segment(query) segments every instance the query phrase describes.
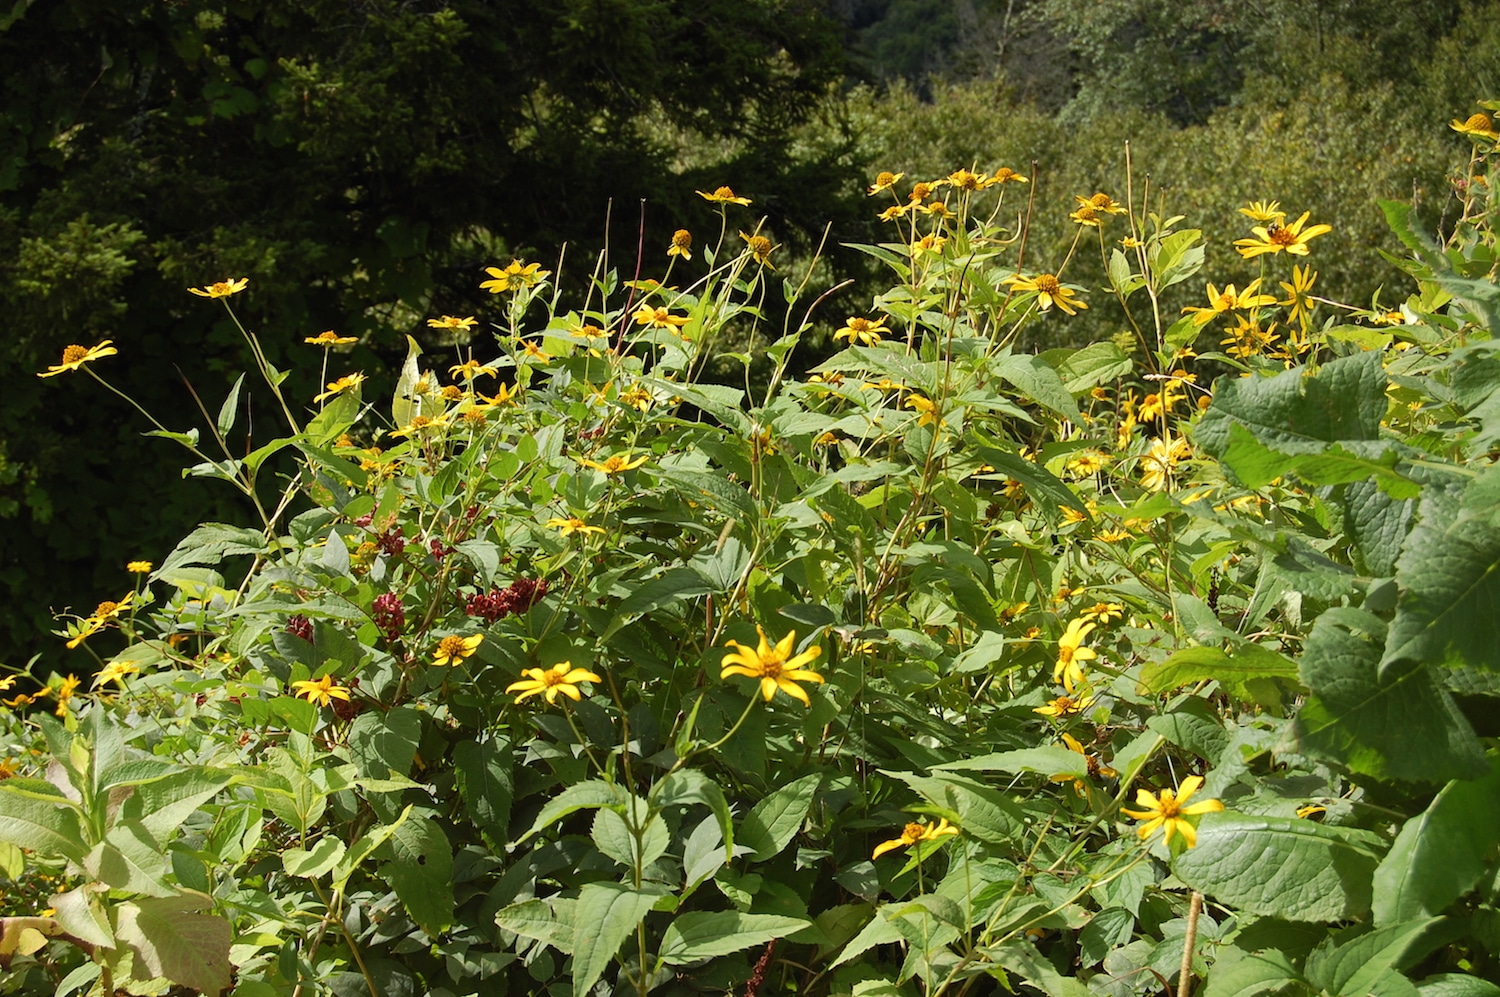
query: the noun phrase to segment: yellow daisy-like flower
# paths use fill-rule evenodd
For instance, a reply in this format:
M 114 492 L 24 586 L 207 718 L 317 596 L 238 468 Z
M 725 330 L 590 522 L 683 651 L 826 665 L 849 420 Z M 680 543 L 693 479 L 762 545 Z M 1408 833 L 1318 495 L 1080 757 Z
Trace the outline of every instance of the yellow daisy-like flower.
M 154 568 L 153 562 L 143 560 L 129 561 L 126 566 L 126 570 L 130 573 L 141 574 L 149 574 Z
M 977 174 L 965 168 L 961 168 L 950 175 L 941 182 L 952 186 L 957 189 L 972 192 L 985 189 L 994 184 L 995 180 L 987 175 Z
M 49 366 L 48 371 L 38 373 L 38 377 L 50 377 L 68 371 L 77 370 L 85 364 L 106 356 L 113 355 L 118 353 L 110 344 L 113 340 L 105 340 L 93 348 L 89 348 L 74 344 L 66 347 L 63 352 L 61 364 Z
M 292 686 L 296 698 L 302 698 L 319 706 L 329 706 L 334 699 L 346 702 L 350 700 L 350 690 L 334 683 L 332 675 L 326 675 L 318 679 L 293 681 Z
M 1098 755 L 1089 753 L 1077 739 L 1066 733 L 1062 733 L 1061 738 L 1068 749 L 1085 757 L 1087 775 L 1094 780 L 1117 777 L 1118 772 L 1111 767 L 1104 765 Z M 1050 778 L 1052 782 L 1065 782 L 1072 781 L 1076 792 L 1081 796 L 1086 796 L 1088 791 L 1086 782 L 1071 775 L 1055 775 Z
M 1088 304 L 1077 299 L 1073 290 L 1062 284 L 1054 274 L 1043 273 L 1029 279 L 1018 274 L 1005 278 L 1002 282 L 1012 285 L 1016 291 L 1037 293 L 1040 311 L 1048 311 L 1055 305 L 1061 310 L 1070 315 L 1077 315 L 1077 309 L 1088 309 Z
M 720 186 L 713 192 L 695 191 L 699 196 L 713 203 L 747 205 L 751 203 L 750 199 L 737 196 L 731 187 L 725 186 Z
M 899 204 L 895 204 L 880 212 L 878 216 L 880 220 L 889 222 L 901 218 L 907 213 L 908 209 L 906 205 Z
M 650 410 L 655 400 L 652 394 L 644 387 L 640 385 L 635 385 L 620 393 L 617 399 L 619 403 L 635 409 L 640 412 L 646 412 Z
M 75 694 L 76 690 L 81 684 L 81 679 L 70 673 L 57 690 L 58 704 L 54 713 L 60 717 L 66 716 L 68 712 L 67 704 Z
M 1161 439 L 1154 440 L 1149 452 L 1140 459 L 1144 469 L 1141 478 L 1141 485 L 1150 491 L 1163 491 L 1168 487 L 1178 462 L 1191 456 L 1191 447 L 1182 437 L 1176 436 L 1168 443 Z
M 872 854 L 872 859 L 876 859 L 887 852 L 900 848 L 909 848 L 922 842 L 959 834 L 959 829 L 950 825 L 946 819 L 940 819 L 937 825 L 915 822 L 904 825 L 900 837 L 877 844 Z
M 1080 618 L 1087 621 L 1093 621 L 1103 624 L 1123 618 L 1124 604 L 1105 602 L 1098 602 L 1086 609 L 1080 614 Z
M 450 367 L 450 375 L 460 378 L 466 381 L 471 381 L 480 376 L 497 376 L 497 370 L 482 364 L 475 360 L 471 359 L 462 363 Z
M 874 320 L 850 316 L 845 325 L 835 332 L 833 338 L 847 340 L 851 346 L 857 343 L 867 346 L 873 346 L 889 331 L 884 324 L 884 318 Z
M 1251 229 L 1256 238 L 1235 239 L 1234 246 L 1243 258 L 1249 258 L 1268 253 L 1274 254 L 1284 251 L 1292 255 L 1309 255 L 1308 240 L 1332 232 L 1332 226 L 1325 224 L 1312 225 L 1303 230 L 1311 212 L 1304 212 L 1296 221 L 1283 225 L 1272 223 L 1268 226 L 1257 226 Z
M 649 459 L 648 455 L 642 455 L 632 460 L 630 454 L 626 453 L 613 455 L 602 462 L 598 462 L 582 458 L 575 458 L 580 464 L 602 472 L 610 476 L 640 467 Z
M 413 416 L 412 422 L 408 425 L 389 432 L 391 437 L 411 437 L 418 434 L 434 431 L 447 426 L 447 420 L 444 416 L 433 417 L 422 415 Z
M 570 662 L 565 661 L 546 669 L 536 668 L 523 670 L 522 675 L 527 677 L 509 685 L 504 692 L 518 692 L 515 702 L 519 704 L 530 696 L 542 694 L 550 705 L 554 705 L 559 694 L 578 702 L 581 698 L 579 684 L 583 682 L 602 683 L 602 677 L 585 669 L 572 667 Z
M 1186 777 L 1177 791 L 1170 789 L 1162 790 L 1159 797 L 1145 789 L 1137 790 L 1136 805 L 1142 809 L 1134 810 L 1122 808 L 1122 812 L 1135 819 L 1146 821 L 1136 831 L 1142 840 L 1149 838 L 1158 828 L 1165 828 L 1165 840 L 1169 845 L 1174 833 L 1180 833 L 1189 848 L 1196 847 L 1196 827 L 1185 817 L 1224 811 L 1223 803 L 1217 799 L 1201 801 L 1188 806 L 1183 805 L 1204 784 L 1201 776 Z
M 602 528 L 586 524 L 584 520 L 574 517 L 552 517 L 546 522 L 547 527 L 558 529 L 561 535 L 565 537 L 575 533 L 591 534 L 607 532 Z
M 910 248 L 913 255 L 921 255 L 925 253 L 932 253 L 937 254 L 942 252 L 946 244 L 946 237 L 929 234 L 921 237 L 912 243 Z
M 353 373 L 339 378 L 326 385 L 327 390 L 315 397 L 313 401 L 322 401 L 346 391 L 357 388 L 367 377 L 361 373 Z
M 1494 123 L 1490 116 L 1481 112 L 1477 112 L 1466 119 L 1462 121 L 1455 119 L 1450 123 L 1450 127 L 1459 133 L 1492 141 L 1500 141 L 1500 131 L 1497 131 Z
M 1113 200 L 1113 198 L 1105 193 L 1099 192 L 1087 198 L 1075 195 L 1075 199 L 1081 208 L 1086 207 L 1091 208 L 1095 213 L 1118 214 L 1124 213 L 1125 208 Z
M 1239 213 L 1248 217 L 1253 221 L 1265 224 L 1273 222 L 1280 223 L 1285 219 L 1286 213 L 1280 209 L 1280 201 L 1253 201 L 1244 207 L 1237 209 Z
M 1207 285 L 1208 307 L 1187 306 L 1182 309 L 1184 314 L 1194 314 L 1193 324 L 1200 326 L 1229 311 L 1249 309 L 1275 303 L 1276 299 L 1271 295 L 1255 293 L 1262 281 L 1258 277 L 1239 292 L 1233 284 L 1227 285 L 1221 293 L 1212 282 Z
M 894 173 L 887 171 L 881 171 L 877 176 L 874 184 L 868 188 L 868 195 L 872 196 L 890 189 L 904 177 L 905 173 Z
M 1226 334 L 1220 344 L 1227 347 L 1226 353 L 1244 359 L 1257 355 L 1280 338 L 1275 332 L 1275 324 L 1264 328 L 1257 322 L 1241 315 L 1234 328 L 1225 330 Z
M 1058 643 L 1058 654 L 1053 677 L 1054 683 L 1061 682 L 1067 692 L 1071 693 L 1084 682 L 1083 661 L 1097 659 L 1097 653 L 1090 648 L 1082 646 L 1084 640 L 1098 624 L 1080 619 L 1071 620 Z
M 481 633 L 468 636 L 452 635 L 442 638 L 435 652 L 433 663 L 440 666 L 455 665 L 472 655 L 485 638 Z
M 199 296 L 211 298 L 225 298 L 241 292 L 248 284 L 248 277 L 216 282 L 202 288 L 192 287 L 188 288 L 189 292 Z
M 448 315 L 435 319 L 428 319 L 426 325 L 431 328 L 465 332 L 477 325 L 475 317 L 459 317 Z
M 326 348 L 339 345 L 346 345 L 358 342 L 358 337 L 340 336 L 333 330 L 327 330 L 314 337 L 308 337 L 303 340 L 306 344 L 320 346 Z
M 1102 226 L 1098 210 L 1090 204 L 1086 203 L 1068 215 L 1070 219 L 1080 225 L 1098 228 Z
M 922 181 L 915 183 L 908 195 L 908 201 L 911 206 L 916 206 L 920 204 L 933 194 L 936 187 L 936 182 L 931 182 Z
M 1109 458 L 1106 454 L 1094 449 L 1086 449 L 1075 454 L 1066 462 L 1066 469 L 1070 472 L 1081 477 L 1089 477 L 1096 474 L 1107 466 Z
M 522 340 L 520 344 L 525 355 L 530 359 L 544 365 L 548 363 L 553 359 L 552 355 L 547 353 L 530 340 Z
M 1040 707 L 1033 708 L 1033 712 L 1055 719 L 1062 719 L 1080 714 L 1094 703 L 1094 697 L 1090 695 L 1076 698 L 1066 695 L 1053 698 L 1046 704 Z
M 481 282 L 480 287 L 496 294 L 503 293 L 516 289 L 532 287 L 550 275 L 550 271 L 541 270 L 539 264 L 513 259 L 509 265 L 503 269 L 488 266 L 485 271 L 492 279 Z
M 1000 167 L 995 173 L 992 178 L 993 184 L 1002 184 L 1014 182 L 1019 183 L 1030 183 L 1029 178 L 1014 171 L 1007 167 Z
M 678 229 L 674 233 L 670 241 L 667 253 L 668 257 L 680 257 L 686 260 L 692 260 L 692 236 L 689 230 L 683 229 Z
M 1315 306 L 1311 293 L 1318 276 L 1309 266 L 1294 266 L 1292 282 L 1278 282 L 1281 288 L 1287 292 L 1288 297 L 1275 302 L 1289 309 L 1288 316 L 1289 321 L 1307 322 Z
M 642 305 L 633 316 L 635 324 L 656 328 L 678 329 L 691 321 L 690 316 L 680 316 L 672 315 L 668 308 L 648 305 Z
M 904 401 L 903 405 L 919 413 L 918 425 L 923 426 L 935 423 L 937 416 L 936 404 L 931 400 L 918 394 L 911 394 Z
M 758 625 L 759 645 L 754 649 L 735 641 L 728 641 L 728 645 L 736 649 L 721 658 L 721 679 L 736 675 L 760 679 L 760 693 L 765 701 L 771 701 L 778 689 L 798 700 L 805 706 L 810 706 L 810 696 L 796 683 L 801 682 L 823 683 L 824 679 L 819 673 L 801 667 L 821 656 L 821 647 L 816 644 L 800 654 L 793 656 L 796 634 L 793 630 L 773 646 L 762 629 Z
M 776 247 L 769 238 L 759 234 L 751 235 L 741 231 L 738 235 L 746 242 L 753 257 L 757 263 L 775 271 L 775 266 L 770 262 L 769 257 Z
M 96 689 L 109 682 L 115 682 L 118 686 L 123 687 L 125 677 L 140 672 L 139 665 L 133 662 L 117 661 L 111 661 L 94 678 L 91 688 Z

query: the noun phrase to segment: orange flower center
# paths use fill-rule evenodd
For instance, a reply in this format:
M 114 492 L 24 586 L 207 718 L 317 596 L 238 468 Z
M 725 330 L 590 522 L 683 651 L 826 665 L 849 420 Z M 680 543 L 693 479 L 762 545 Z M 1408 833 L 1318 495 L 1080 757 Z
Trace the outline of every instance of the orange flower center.
M 546 687 L 550 688 L 565 684 L 566 672 L 554 669 L 544 670 L 542 681 Z
M 1012 179 L 1015 175 L 1014 171 L 1007 167 L 1002 167 L 996 171 L 994 179 L 999 183 L 1003 183 Z
M 1090 199 L 1090 205 L 1097 209 L 1106 209 L 1112 205 L 1112 198 L 1108 195 L 1101 192 L 1094 195 Z
M 926 829 L 923 824 L 915 823 L 909 823 L 904 826 L 902 834 L 902 838 L 910 842 L 915 842 L 920 840 Z
M 1269 242 L 1276 245 L 1284 247 L 1295 245 L 1299 242 L 1297 234 L 1287 227 L 1281 227 L 1269 233 Z
M 1097 219 L 1097 210 L 1091 205 L 1085 205 L 1080 207 L 1075 214 L 1077 219 L 1081 222 L 1093 221 Z
M 106 600 L 100 603 L 97 608 L 94 615 L 97 617 L 102 617 L 110 615 L 116 612 L 119 607 L 118 603 Z
M 896 182 L 895 174 L 889 171 L 882 171 L 877 175 L 876 182 L 876 186 L 883 187 L 888 187 Z
M 749 241 L 749 245 L 754 255 L 758 257 L 763 257 L 769 254 L 773 248 L 770 240 L 763 236 L 753 236 Z
M 729 186 L 721 186 L 715 190 L 715 196 L 721 198 L 731 198 L 735 197 L 734 191 Z
M 420 415 L 413 418 L 412 423 L 413 428 L 423 428 L 431 424 L 432 421 L 430 417 Z
M 933 190 L 932 185 L 926 182 L 918 182 L 914 186 L 910 196 L 911 201 L 920 201 L 924 200 L 930 196 Z
M 1061 286 L 1060 282 L 1056 276 L 1051 274 L 1041 274 L 1035 278 L 1034 282 L 1038 291 L 1045 294 L 1051 295 L 1055 295 L 1061 290 Z
M 464 638 L 454 635 L 442 638 L 439 645 L 439 653 L 447 657 L 463 657 L 466 650 Z
M 72 363 L 79 361 L 86 357 L 89 352 L 87 348 L 79 345 L 68 345 L 63 352 L 62 362 L 65 364 Z
M 671 241 L 673 246 L 680 249 L 689 249 L 692 244 L 692 236 L 688 230 L 682 229 L 676 231 L 673 236 Z

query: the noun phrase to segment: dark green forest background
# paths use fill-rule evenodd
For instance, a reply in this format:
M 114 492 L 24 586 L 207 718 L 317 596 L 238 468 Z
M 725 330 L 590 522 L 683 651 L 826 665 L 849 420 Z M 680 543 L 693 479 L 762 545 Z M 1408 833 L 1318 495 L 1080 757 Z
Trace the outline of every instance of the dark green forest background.
M 251 288 L 233 301 L 279 368 L 294 367 L 288 397 L 312 397 L 319 358 L 301 340 L 329 328 L 360 339 L 337 369 L 389 374 L 411 334 L 440 349 L 424 319 L 444 313 L 494 318 L 496 301 L 477 289 L 482 267 L 522 256 L 558 269 L 564 291 L 580 288 L 601 248 L 623 274 L 660 274 L 670 232 L 683 226 L 708 239 L 718 219 L 695 191 L 727 184 L 754 200 L 745 225 L 764 213 L 784 270 L 808 262 L 827 225 L 832 247 L 814 272 L 816 283 L 856 282 L 820 312 L 829 329 L 866 307 L 877 278 L 845 244 L 882 238 L 862 187 L 884 168 L 928 179 L 971 164 L 1035 172 L 1037 204 L 1029 259 L 1060 258 L 1070 237 L 1071 194 L 1124 190 L 1124 144 L 1167 208 L 1214 235 L 1206 275 L 1221 281 L 1245 278 L 1226 243 L 1245 226 L 1234 209 L 1251 199 L 1274 199 L 1336 227 L 1316 248 L 1321 290 L 1347 300 L 1398 299 L 1399 276 L 1373 249 L 1397 250 L 1373 203 L 1378 196 L 1413 201 L 1429 228 L 1453 217 L 1452 181 L 1464 175 L 1468 144 L 1446 126 L 1500 91 L 1500 2 L 1488 0 L 570 0 L 542 3 L 417 0 L 13 0 L 0 15 L 0 300 L 6 320 L 0 400 L 0 663 L 85 673 L 94 659 L 49 635 L 54 610 L 84 611 L 128 591 L 127 559 L 159 560 L 201 519 L 243 519 L 221 484 L 180 478 L 184 455 L 84 375 L 36 379 L 68 344 L 113 339 L 120 352 L 97 368 L 177 430 L 203 424 L 193 392 L 213 411 L 250 357 L 221 306 L 186 294 L 185 287 L 246 275 Z M 1113 335 L 1119 317 L 1099 298 L 1081 321 L 1043 326 L 1060 343 Z M 274 422 L 252 398 L 246 451 L 273 438 Z M 1070 279 L 1098 283 L 1084 256 Z

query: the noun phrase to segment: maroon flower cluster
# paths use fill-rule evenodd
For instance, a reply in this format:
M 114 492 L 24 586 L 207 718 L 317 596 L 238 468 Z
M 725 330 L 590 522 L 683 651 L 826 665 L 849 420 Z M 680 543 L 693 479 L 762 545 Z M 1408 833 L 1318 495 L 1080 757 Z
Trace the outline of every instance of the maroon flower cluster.
M 300 638 L 309 643 L 313 643 L 313 625 L 309 618 L 300 614 L 289 617 L 285 628 L 285 632 Z
M 522 579 L 517 579 L 504 589 L 493 589 L 488 593 L 477 593 L 469 598 L 465 609 L 468 615 L 482 618 L 488 623 L 492 623 L 508 615 L 526 612 L 548 592 L 548 582 L 544 579 Z
M 405 624 L 404 608 L 399 597 L 393 593 L 383 593 L 375 598 L 372 607 L 372 616 L 377 626 L 382 632 L 389 643 L 398 639 Z
M 389 556 L 397 556 L 405 550 L 405 538 L 401 527 L 396 527 L 381 535 L 376 540 L 377 545 L 381 552 Z
M 429 543 L 430 550 L 434 559 L 440 561 L 454 552 L 455 548 L 444 544 L 440 538 L 432 538 Z

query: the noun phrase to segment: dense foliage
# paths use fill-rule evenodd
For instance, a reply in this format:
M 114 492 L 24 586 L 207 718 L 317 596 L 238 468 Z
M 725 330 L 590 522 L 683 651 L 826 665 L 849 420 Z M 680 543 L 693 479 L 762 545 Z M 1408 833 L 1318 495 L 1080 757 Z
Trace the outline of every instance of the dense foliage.
M 228 439 L 246 411 L 241 379 L 200 434 L 155 430 L 193 452 L 192 473 L 238 490 L 259 519 L 201 524 L 158 565 L 141 562 L 95 612 L 66 619 L 57 636 L 87 651 L 123 635 L 87 693 L 75 675 L 9 682 L 0 817 L 5 992 L 369 993 L 950 995 L 1022 990 L 1057 997 L 1135 997 L 1201 981 L 1206 997 L 1264 993 L 1490 997 L 1500 991 L 1495 732 L 1470 725 L 1499 695 L 1496 290 L 1495 125 L 1482 114 L 1453 123 L 1474 146 L 1459 220 L 1440 243 L 1394 200 L 1379 206 L 1403 250 L 1389 259 L 1405 292 L 1382 307 L 1341 301 L 1317 266 L 1344 219 L 1260 200 L 1243 206 L 1232 257 L 1212 270 L 1189 204 L 1086 190 L 1067 204 L 1035 199 L 1025 170 L 877 177 L 870 191 L 892 234 L 859 250 L 888 270 L 890 285 L 834 333 L 842 349 L 805 375 L 796 361 L 821 302 L 727 186 L 704 194 L 723 216 L 717 240 L 660 243 L 661 279 L 624 279 L 602 259 L 574 308 L 556 294 L 561 275 L 522 259 L 495 262 L 482 286 L 500 306 L 492 348 L 428 350 L 411 339 L 394 393 L 367 396 L 336 334 L 305 337 L 327 388 L 305 407 L 234 310 L 257 292 L 253 275 L 194 289 L 245 337 L 283 435 L 242 456 Z M 756 390 L 706 383 L 697 375 L 731 330 L 745 325 L 775 370 Z M 1018 348 L 1113 301 L 1126 323 L 1114 339 L 1032 353 Z M 101 391 L 124 352 L 72 345 L 41 382 Z M 1072 244 L 1053 255 L 1023 240 L 1028 217 L 1069 215 Z M 1072 270 L 1097 245 L 1107 278 L 1083 287 Z M 433 315 L 431 337 L 469 327 L 468 315 Z M 289 481 L 269 473 L 277 453 L 296 457 Z

